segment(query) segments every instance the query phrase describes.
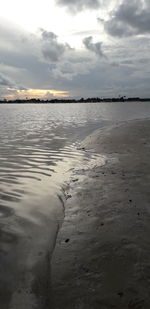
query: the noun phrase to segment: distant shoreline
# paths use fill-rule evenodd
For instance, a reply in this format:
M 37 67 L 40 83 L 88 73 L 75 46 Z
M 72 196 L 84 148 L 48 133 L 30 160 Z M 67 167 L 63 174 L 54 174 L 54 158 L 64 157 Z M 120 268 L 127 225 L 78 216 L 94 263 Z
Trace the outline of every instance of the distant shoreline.
M 37 104 L 44 104 L 63 103 L 112 103 L 116 102 L 120 103 L 125 102 L 150 102 L 150 98 L 144 98 L 134 97 L 128 98 L 124 97 L 114 98 L 100 98 L 96 97 L 94 98 L 86 98 L 88 99 L 80 98 L 79 100 L 75 99 L 59 99 L 43 100 L 32 98 L 34 99 L 25 99 L 7 100 L 0 100 L 0 104 L 30 104 L 28 103 Z

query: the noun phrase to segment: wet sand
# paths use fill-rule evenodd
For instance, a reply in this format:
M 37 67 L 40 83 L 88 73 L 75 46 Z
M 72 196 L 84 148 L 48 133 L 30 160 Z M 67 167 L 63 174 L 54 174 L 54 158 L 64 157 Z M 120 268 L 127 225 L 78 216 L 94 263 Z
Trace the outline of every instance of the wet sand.
M 150 308 L 150 226 L 149 222 L 150 218 L 150 192 L 149 188 L 150 178 L 150 120 L 144 120 L 125 123 L 120 126 L 98 130 L 84 140 L 81 146 L 84 151 L 94 151 L 106 157 L 106 164 L 102 166 L 97 165 L 88 169 L 83 166 L 79 169 L 74 171 L 70 182 L 65 188 L 66 199 L 65 212 L 65 219 L 58 235 L 56 246 L 52 258 L 52 287 L 53 303 L 50 308 L 73 309 L 93 309 L 97 308 L 104 309 L 112 308 L 121 309 L 127 308 L 131 309 Z

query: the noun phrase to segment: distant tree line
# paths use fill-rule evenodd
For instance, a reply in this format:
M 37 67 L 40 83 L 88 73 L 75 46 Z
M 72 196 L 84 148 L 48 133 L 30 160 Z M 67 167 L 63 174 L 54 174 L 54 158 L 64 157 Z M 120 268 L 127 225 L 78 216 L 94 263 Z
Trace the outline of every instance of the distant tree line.
M 71 99 L 55 99 L 45 100 L 33 98 L 31 99 L 13 99 L 15 100 L 0 99 L 0 104 L 2 104 L 21 103 L 25 104 L 28 103 L 33 103 L 37 104 L 44 103 L 46 104 L 51 103 L 83 103 L 102 102 L 127 102 L 136 101 L 143 102 L 150 101 L 150 98 L 146 98 L 134 97 L 127 98 L 126 96 L 110 98 L 105 98 L 93 97 L 89 98 Z

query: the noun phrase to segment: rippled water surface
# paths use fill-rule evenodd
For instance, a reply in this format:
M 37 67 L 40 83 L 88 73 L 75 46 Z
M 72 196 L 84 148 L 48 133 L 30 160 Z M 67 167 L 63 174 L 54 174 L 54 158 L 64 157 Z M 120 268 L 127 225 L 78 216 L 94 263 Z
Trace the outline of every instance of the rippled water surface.
M 91 104 L 77 104 L 25 105 L 0 105 L 0 176 L 1 184 L 0 197 L 1 201 L 0 216 L 6 215 L 10 212 L 3 207 L 5 206 L 10 207 L 12 213 L 12 209 L 16 209 L 20 210 L 22 201 L 26 198 L 31 199 L 34 194 L 44 196 L 61 183 L 62 174 L 61 167 L 65 170 L 65 164 L 60 164 L 61 162 L 72 165 L 73 159 L 77 160 L 84 155 L 80 152 L 77 152 L 76 145 L 80 139 L 93 130 L 101 126 L 105 126 L 110 123 L 126 120 L 141 118 L 150 116 L 150 103 L 124 103 L 102 104 L 95 103 Z M 58 174 L 59 169 L 58 179 L 55 174 Z
M 0 291 L 7 296 L 1 302 L 11 301 L 13 291 L 16 290 L 17 283 L 14 278 L 20 273 L 21 265 L 24 265 L 24 273 L 28 274 L 37 257 L 43 254 L 48 243 L 51 249 L 54 244 L 56 234 L 59 224 L 63 217 L 63 207 L 61 197 L 61 187 L 64 181 L 67 180 L 69 170 L 78 164 L 82 164 L 86 165 L 89 160 L 95 160 L 96 155 L 90 156 L 77 149 L 80 141 L 95 129 L 121 121 L 128 120 L 146 118 L 150 118 L 150 103 L 92 103 L 90 104 L 42 104 L 36 105 L 32 104 L 20 105 L 0 105 L 0 230 L 0 270 L 1 274 Z M 17 308 L 15 302 L 12 298 L 12 308 Z M 28 277 L 27 282 L 31 282 Z
M 0 201 L 0 217 L 3 218 L 7 217 L 13 213 L 34 220 L 38 210 L 40 212 L 51 211 L 54 203 L 46 208 L 47 200 L 49 205 L 51 199 L 55 196 L 66 176 L 66 173 L 77 161 L 84 160 L 85 163 L 89 158 L 80 151 L 77 151 L 78 142 L 81 140 L 93 130 L 116 122 L 127 120 L 142 118 L 148 118 L 150 115 L 150 103 L 109 103 L 107 104 L 93 103 L 91 104 L 43 104 L 37 105 L 31 104 L 23 105 L 1 105 L 0 108 Z

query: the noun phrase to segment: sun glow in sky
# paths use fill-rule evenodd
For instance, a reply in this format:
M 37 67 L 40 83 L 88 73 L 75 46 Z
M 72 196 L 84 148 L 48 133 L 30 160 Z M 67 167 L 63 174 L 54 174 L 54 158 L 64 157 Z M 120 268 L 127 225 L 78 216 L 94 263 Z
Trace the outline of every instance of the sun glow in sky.
M 29 99 L 34 98 L 45 99 L 45 100 L 53 98 L 65 98 L 69 96 L 69 93 L 66 91 L 49 90 L 37 89 L 19 90 L 16 91 L 18 92 L 13 93 L 13 89 L 11 94 L 11 89 L 8 90 L 10 90 L 10 94 L 6 95 L 5 98 L 8 99 L 12 100 L 17 98 L 22 99 Z

